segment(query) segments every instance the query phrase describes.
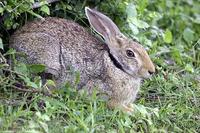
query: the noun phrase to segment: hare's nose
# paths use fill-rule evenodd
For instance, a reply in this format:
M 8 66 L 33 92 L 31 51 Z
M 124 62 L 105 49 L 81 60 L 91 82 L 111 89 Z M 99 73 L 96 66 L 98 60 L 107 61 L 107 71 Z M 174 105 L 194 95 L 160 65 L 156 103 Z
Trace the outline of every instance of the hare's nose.
M 151 76 L 154 72 L 152 71 L 148 71 Z

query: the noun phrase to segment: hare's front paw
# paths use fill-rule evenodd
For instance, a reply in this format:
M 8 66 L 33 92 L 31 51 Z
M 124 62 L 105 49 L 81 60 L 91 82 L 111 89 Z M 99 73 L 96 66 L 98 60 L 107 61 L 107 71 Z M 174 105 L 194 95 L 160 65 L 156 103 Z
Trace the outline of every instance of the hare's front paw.
M 132 106 L 130 105 L 123 105 L 123 106 L 122 110 L 127 113 L 132 113 L 134 110 Z
M 116 109 L 115 108 L 122 110 L 122 111 L 127 113 L 130 114 L 134 111 L 132 106 L 130 105 L 132 104 L 126 105 L 122 104 L 114 100 L 109 100 L 108 103 L 108 107 L 112 109 Z

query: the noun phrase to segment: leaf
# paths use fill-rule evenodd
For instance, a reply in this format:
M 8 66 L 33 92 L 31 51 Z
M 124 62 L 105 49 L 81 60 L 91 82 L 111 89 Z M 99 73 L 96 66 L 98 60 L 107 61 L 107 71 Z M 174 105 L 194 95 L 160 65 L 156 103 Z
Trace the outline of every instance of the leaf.
M 131 17 L 136 17 L 137 15 L 137 11 L 135 5 L 133 3 L 129 3 L 127 6 L 126 11 L 128 18 Z
M 41 88 L 42 86 L 42 81 L 40 76 L 36 76 L 36 78 L 35 76 L 33 81 L 36 85 L 37 83 L 38 88 Z
M 4 9 L 5 8 L 0 7 L 0 13 L 3 13 Z
M 41 119 L 44 121 L 50 121 L 50 117 L 46 114 L 42 114 L 44 115 L 41 115 Z
M 139 38 L 139 42 L 140 42 L 146 46 L 150 46 L 151 48 L 152 44 L 152 41 L 145 37 L 146 36 L 142 36 L 140 37 Z M 148 47 L 145 47 L 146 50 L 148 50 Z
M 185 70 L 192 73 L 194 72 L 194 69 L 192 65 L 188 64 L 185 66 Z
M 195 18 L 191 20 L 195 23 L 200 24 L 200 14 L 194 13 Z
M 24 81 L 28 87 L 31 87 L 37 89 L 39 88 L 37 84 L 31 81 L 30 78 L 29 78 L 26 76 L 18 75 L 23 81 L 24 79 Z
M 18 63 L 20 64 L 16 64 L 14 67 L 14 71 L 15 71 L 20 74 L 23 75 L 28 75 L 28 70 L 25 64 L 23 63 Z
M 168 28 L 165 32 L 164 37 L 164 42 L 167 43 L 171 43 L 173 38 L 172 39 L 172 34 L 170 30 Z
M 66 7 L 68 10 L 72 10 L 73 9 L 70 5 L 66 5 Z
M 4 50 L 2 49 L 5 49 L 3 47 L 3 43 L 1 37 L 0 39 L 0 49 Z
M 172 1 L 167 0 L 166 2 L 166 6 L 170 8 L 172 8 L 174 5 Z
M 40 15 L 36 13 L 32 12 L 34 11 L 28 10 L 27 12 L 34 16 L 35 16 L 40 19 L 43 20 L 45 20 L 45 18 L 44 18 Z
M 129 23 L 129 26 L 134 35 L 137 35 L 139 32 L 138 28 L 133 24 L 131 23 Z
M 47 5 L 43 5 L 40 10 L 47 14 L 48 15 L 50 15 L 50 10 L 48 6 Z
M 144 29 L 149 27 L 149 24 L 144 21 L 140 20 L 138 20 L 138 26 L 139 28 L 143 28 Z
M 10 5 L 7 5 L 5 8 L 6 11 L 11 12 L 12 12 L 13 9 L 12 8 Z
M 137 8 L 140 13 L 143 13 L 146 8 L 148 4 L 148 0 L 142 0 L 144 1 L 140 2 L 137 3 L 138 7 Z
M 29 122 L 29 128 L 32 129 L 40 127 L 39 126 L 37 123 L 32 120 L 30 121 Z M 35 132 L 31 131 L 30 133 L 40 133 L 35 131 L 33 131 Z
M 185 28 L 183 33 L 183 37 L 186 42 L 191 43 L 194 39 L 194 31 L 193 31 L 189 28 Z
M 195 18 L 197 19 L 193 19 L 193 22 L 197 24 L 200 24 L 200 17 Z
M 80 81 L 80 74 L 81 73 L 77 72 L 75 74 L 75 84 L 77 85 Z
M 28 65 L 28 68 L 31 73 L 40 73 L 44 71 L 45 69 L 45 65 L 41 64 L 31 64 L 33 65 Z
M 189 5 L 193 5 L 193 0 L 186 0 L 186 1 Z
M 47 5 L 48 4 L 47 0 L 42 0 L 44 1 L 40 1 L 40 7 L 44 6 L 42 5 Z
M 169 51 L 171 51 L 171 55 L 172 57 L 176 62 L 177 63 L 180 65 L 182 64 L 182 59 L 180 49 L 174 48 L 173 48 Z
M 42 117 L 41 112 L 37 112 L 35 113 L 38 118 L 41 118 Z
M 56 85 L 54 81 L 52 80 L 47 80 L 46 85 L 52 86 L 56 87 Z
M 36 2 L 33 0 L 32 0 L 28 0 L 32 3 Z
M 11 55 L 15 54 L 16 52 L 16 50 L 12 48 L 8 50 L 4 55 L 4 56 Z
M 128 22 L 129 22 L 133 24 L 139 28 L 143 28 L 144 29 L 149 27 L 149 25 L 145 22 L 141 20 L 139 20 L 136 18 L 132 18 L 134 17 L 130 18 L 129 17 Z
M 30 78 L 29 80 L 25 80 L 25 81 L 27 84 L 27 86 L 37 89 L 38 89 L 38 85 L 33 82 L 30 81 Z

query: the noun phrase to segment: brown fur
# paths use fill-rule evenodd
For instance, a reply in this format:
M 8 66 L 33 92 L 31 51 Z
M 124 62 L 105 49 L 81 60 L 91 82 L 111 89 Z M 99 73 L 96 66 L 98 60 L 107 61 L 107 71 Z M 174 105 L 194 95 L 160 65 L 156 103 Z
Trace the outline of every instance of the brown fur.
M 45 21 L 37 20 L 29 22 L 13 34 L 10 40 L 10 46 L 14 48 L 18 51 L 23 52 L 27 55 L 27 63 L 45 64 L 47 66 L 46 73 L 50 73 L 55 77 L 57 85 L 61 85 L 67 81 L 71 82 L 73 84 L 76 77 L 71 70 L 80 72 L 80 82 L 78 85 L 78 89 L 85 88 L 90 92 L 92 92 L 94 87 L 97 87 L 99 91 L 107 94 L 109 99 L 108 105 L 112 108 L 115 107 L 121 107 L 127 111 L 131 111 L 129 104 L 134 101 L 140 86 L 141 78 L 149 76 L 148 71 L 154 72 L 155 70 L 154 66 L 144 48 L 139 44 L 123 36 L 112 21 L 102 14 L 96 11 L 86 8 L 86 12 L 89 18 L 91 25 L 94 25 L 94 28 L 97 28 L 97 32 L 101 32 L 103 37 L 108 39 L 106 44 L 95 37 L 81 26 L 74 22 L 59 18 L 46 18 Z M 127 48 L 132 49 L 137 57 L 129 59 L 125 54 Z M 109 55 L 113 55 L 113 56 L 122 68 L 118 67 Z M 96 23 L 103 24 L 99 27 L 95 27 Z M 90 18 L 90 17 L 92 13 L 97 14 L 91 17 L 95 18 Z M 105 31 L 100 31 L 102 25 Z M 108 27 L 106 23 L 111 24 Z M 100 22 L 96 21 L 100 18 Z M 101 17 L 97 19 L 94 17 Z M 110 34 L 109 30 L 112 31 Z

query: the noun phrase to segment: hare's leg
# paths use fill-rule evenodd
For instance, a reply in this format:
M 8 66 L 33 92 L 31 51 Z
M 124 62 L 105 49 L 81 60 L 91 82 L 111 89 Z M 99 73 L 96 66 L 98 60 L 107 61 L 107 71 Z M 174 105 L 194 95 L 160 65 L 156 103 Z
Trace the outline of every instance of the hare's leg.
M 125 112 L 130 112 L 130 113 L 134 111 L 132 107 L 133 106 L 128 105 L 124 105 L 124 108 L 123 108 Z

